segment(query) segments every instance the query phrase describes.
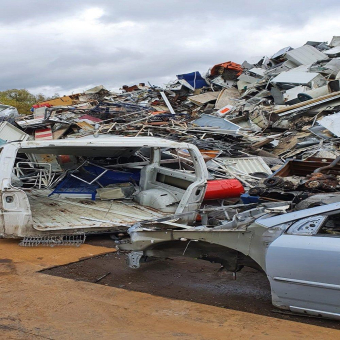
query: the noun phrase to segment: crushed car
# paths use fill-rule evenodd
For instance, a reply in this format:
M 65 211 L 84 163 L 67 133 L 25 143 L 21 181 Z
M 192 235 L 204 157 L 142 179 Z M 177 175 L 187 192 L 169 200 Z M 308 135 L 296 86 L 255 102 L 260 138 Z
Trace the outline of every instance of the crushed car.
M 128 251 L 128 262 L 131 268 L 138 268 L 142 258 L 151 257 L 187 256 L 219 263 L 226 269 L 235 273 L 246 266 L 260 270 L 267 275 L 271 288 L 272 302 L 274 306 L 294 312 L 340 320 L 340 274 L 339 270 L 340 260 L 340 192 L 327 195 L 323 194 L 313 196 L 299 203 L 293 210 L 288 202 L 273 202 L 269 203 L 227 206 L 222 208 L 208 207 L 200 209 L 201 224 L 188 228 L 175 228 L 159 224 L 155 222 L 139 223 L 129 229 L 130 239 L 120 241 L 119 250 Z

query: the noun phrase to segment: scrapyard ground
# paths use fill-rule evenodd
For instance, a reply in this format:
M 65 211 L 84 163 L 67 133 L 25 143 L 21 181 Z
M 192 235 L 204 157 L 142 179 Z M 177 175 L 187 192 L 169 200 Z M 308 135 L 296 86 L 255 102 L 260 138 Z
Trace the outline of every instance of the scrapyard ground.
M 60 266 L 81 260 L 105 254 L 114 250 L 104 246 L 84 244 L 80 247 L 18 247 L 18 240 L 0 240 L 0 294 L 1 298 L 0 321 L 0 339 L 92 339 L 179 339 L 183 340 L 196 339 L 202 340 L 215 339 L 224 339 L 230 336 L 234 339 L 266 338 L 271 339 L 310 339 L 311 337 L 319 339 L 333 339 L 339 337 L 340 332 L 334 329 L 223 308 L 197 303 L 166 298 L 144 293 L 43 274 L 42 270 L 56 266 Z M 332 322 L 323 321 L 326 326 Z
M 290 315 L 274 307 L 271 302 L 270 286 L 265 274 L 246 267 L 236 274 L 236 280 L 230 272 L 220 270 L 220 264 L 184 257 L 175 257 L 164 259 L 149 259 L 138 269 L 128 268 L 125 255 L 114 252 L 97 256 L 81 261 L 44 270 L 43 273 L 75 280 L 94 283 L 98 280 L 98 284 L 134 291 L 146 293 L 167 298 L 189 301 L 224 308 L 263 315 L 288 320 L 325 327 L 340 329 L 340 323 L 332 320 L 301 316 Z M 93 245 L 97 245 L 109 247 L 114 247 L 114 242 L 107 237 L 101 236 L 89 238 L 88 242 Z

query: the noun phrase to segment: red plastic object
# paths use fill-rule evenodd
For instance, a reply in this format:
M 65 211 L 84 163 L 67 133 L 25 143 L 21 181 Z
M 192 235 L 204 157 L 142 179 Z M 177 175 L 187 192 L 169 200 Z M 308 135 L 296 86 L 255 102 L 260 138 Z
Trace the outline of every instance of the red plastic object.
M 239 64 L 229 61 L 224 63 L 218 64 L 213 66 L 210 72 L 211 76 L 215 76 L 218 75 L 218 70 L 221 66 L 222 67 L 225 69 L 227 69 L 235 71 L 236 75 L 236 76 L 240 76 L 242 74 L 243 70 L 242 66 Z
M 233 198 L 238 197 L 245 192 L 244 188 L 241 183 L 241 182 L 236 179 L 223 179 L 219 180 L 211 180 L 207 182 L 207 189 L 204 198 L 206 200 L 218 199 Z
M 63 164 L 68 163 L 72 162 L 71 161 L 71 159 L 69 155 L 59 155 L 58 158 L 59 163 Z
M 36 104 L 32 106 L 34 108 L 47 107 L 51 107 L 53 106 L 48 103 L 44 103 L 46 104 Z

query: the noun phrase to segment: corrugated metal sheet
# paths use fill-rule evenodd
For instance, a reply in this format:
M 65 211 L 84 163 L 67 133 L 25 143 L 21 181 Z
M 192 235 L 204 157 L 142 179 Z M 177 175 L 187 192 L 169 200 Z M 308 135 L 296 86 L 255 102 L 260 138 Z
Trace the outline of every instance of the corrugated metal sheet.
M 233 171 L 238 170 L 238 171 L 243 173 L 250 174 L 258 172 L 262 172 L 266 173 L 270 175 L 272 174 L 272 172 L 266 163 L 262 158 L 263 157 L 251 157 L 237 158 L 219 157 L 218 159 L 223 162 L 223 164 L 229 168 Z
M 137 204 L 126 204 L 115 201 L 93 201 L 91 205 L 83 204 L 81 199 L 70 199 L 50 198 L 46 195 L 50 192 L 44 191 L 43 194 L 34 193 L 28 195 L 32 212 L 33 220 L 35 227 L 42 228 L 46 231 L 50 229 L 82 228 L 112 226 L 110 223 L 100 222 L 102 220 L 108 220 L 116 224 L 126 224 L 131 225 L 139 221 L 166 216 L 166 214 L 161 212 L 155 212 L 152 208 L 138 206 Z
M 298 112 L 298 111 L 313 107 L 331 101 L 335 100 L 340 99 L 340 91 L 339 91 L 321 97 L 296 104 L 286 108 L 280 109 L 273 111 L 275 113 L 279 115 L 280 116 L 282 116 Z
M 312 46 L 308 45 L 305 45 L 290 51 L 286 53 L 286 57 L 287 59 L 292 61 L 298 65 L 308 65 L 320 60 L 323 60 L 328 59 L 328 56 L 318 50 Z

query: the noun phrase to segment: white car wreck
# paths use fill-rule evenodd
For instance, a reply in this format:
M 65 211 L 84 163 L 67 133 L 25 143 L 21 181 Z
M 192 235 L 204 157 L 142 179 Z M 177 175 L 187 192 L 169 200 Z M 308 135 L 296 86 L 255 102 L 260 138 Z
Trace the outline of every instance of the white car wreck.
M 204 161 L 199 151 L 194 145 L 155 138 L 141 137 L 128 138 L 123 137 L 75 139 L 13 142 L 3 145 L 0 154 L 0 188 L 1 192 L 0 211 L 0 235 L 4 238 L 23 238 L 27 245 L 58 242 L 79 242 L 74 238 L 67 237 L 90 233 L 122 231 L 139 221 L 160 219 L 172 214 L 186 213 L 179 222 L 186 224 L 193 223 L 204 196 L 208 176 Z M 179 150 L 185 150 L 186 156 L 183 160 L 173 156 Z M 142 155 L 136 156 L 141 149 L 147 150 L 148 158 Z M 130 190 L 128 198 L 124 195 Z M 163 223 L 176 225 L 169 221 Z
M 310 208 L 286 213 L 289 207 L 286 202 L 229 206 L 219 209 L 213 208 L 201 209 L 202 225 L 188 229 L 176 229 L 158 225 L 140 223 L 129 229 L 130 239 L 125 244 L 122 240 L 119 249 L 132 251 L 128 256 L 130 266 L 138 269 L 140 259 L 144 256 L 166 257 L 173 256 L 188 256 L 220 263 L 227 270 L 237 272 L 245 265 L 265 272 L 271 285 L 272 303 L 277 307 L 295 312 L 336 319 L 340 318 L 340 202 L 325 204 L 330 201 L 339 201 L 339 195 L 328 194 L 326 199 L 314 199 Z M 304 201 L 297 206 L 309 206 Z M 217 212 L 221 220 L 216 223 Z

